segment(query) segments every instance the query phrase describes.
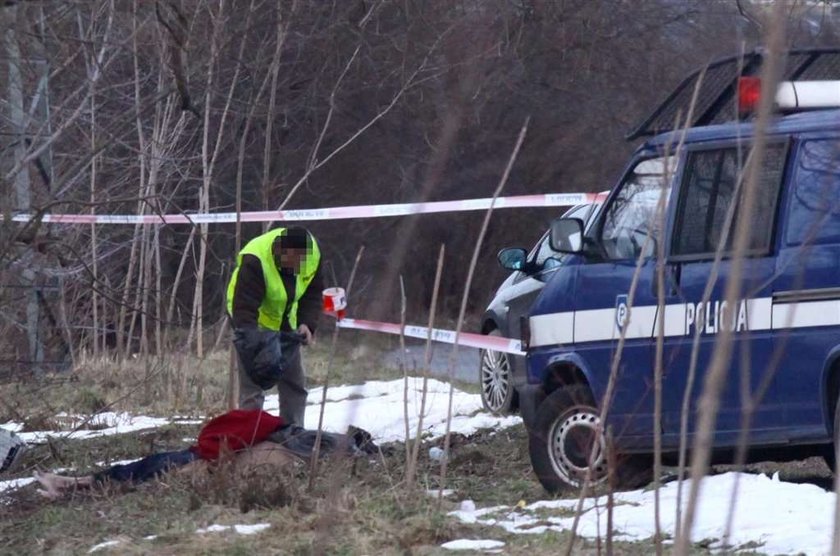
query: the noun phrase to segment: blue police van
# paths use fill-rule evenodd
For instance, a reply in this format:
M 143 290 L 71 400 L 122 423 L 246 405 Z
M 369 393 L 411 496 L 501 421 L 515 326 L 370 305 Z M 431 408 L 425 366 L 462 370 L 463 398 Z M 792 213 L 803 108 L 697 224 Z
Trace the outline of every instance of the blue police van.
M 733 333 L 733 347 L 720 400 L 713 445 L 715 462 L 729 462 L 746 429 L 750 458 L 786 459 L 821 454 L 833 466 L 833 445 L 840 430 L 840 412 L 836 411 L 840 389 L 840 49 L 788 51 L 757 183 L 748 248 L 743 260 L 742 297 L 729 307 L 724 294 L 733 261 L 729 255 L 741 211 L 743 178 L 755 137 L 755 123 L 748 114 L 763 92 L 758 78 L 763 60 L 762 51 L 721 60 L 688 77 L 629 138 L 652 135 L 635 153 L 590 227 L 575 219 L 559 219 L 552 223 L 553 249 L 573 255 L 551 278 L 533 304 L 522 334 L 527 350 L 527 384 L 519 389 L 520 407 L 528 429 L 531 464 L 544 487 L 551 491 L 605 481 L 611 450 L 617 463 L 618 481 L 629 487 L 649 480 L 654 439 L 654 376 L 658 336 L 662 338 L 662 404 L 660 430 L 665 463 L 674 462 L 680 447 L 681 427 L 685 427 L 690 448 L 698 417 L 698 403 L 719 332 L 727 329 Z M 686 114 L 697 89 L 693 117 L 686 129 L 671 129 L 679 114 Z M 612 368 L 616 370 L 610 400 L 606 397 Z

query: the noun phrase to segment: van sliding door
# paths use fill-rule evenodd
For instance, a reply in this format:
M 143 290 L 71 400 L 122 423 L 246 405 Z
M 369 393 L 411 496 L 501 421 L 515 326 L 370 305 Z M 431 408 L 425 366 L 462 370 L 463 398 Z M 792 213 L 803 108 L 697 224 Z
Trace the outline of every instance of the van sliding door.
M 782 423 L 771 362 L 773 343 L 771 324 L 771 300 L 775 275 L 774 230 L 788 145 L 776 142 L 768 146 L 757 179 L 747 252 L 743 259 L 741 293 L 734 304 L 726 303 L 725 291 L 733 269 L 733 249 L 736 224 L 746 216 L 744 207 L 745 171 L 750 161 L 750 148 L 731 145 L 720 145 L 689 151 L 678 194 L 667 260 L 667 277 L 663 396 L 665 445 L 678 446 L 684 397 L 688 395 L 688 433 L 693 433 L 698 419 L 698 404 L 721 332 L 728 329 L 734 336 L 730 357 L 725 366 L 724 383 L 717 421 L 715 445 L 737 445 L 740 431 L 747 425 L 752 443 L 773 442 Z M 748 424 L 744 419 L 744 408 L 756 403 Z

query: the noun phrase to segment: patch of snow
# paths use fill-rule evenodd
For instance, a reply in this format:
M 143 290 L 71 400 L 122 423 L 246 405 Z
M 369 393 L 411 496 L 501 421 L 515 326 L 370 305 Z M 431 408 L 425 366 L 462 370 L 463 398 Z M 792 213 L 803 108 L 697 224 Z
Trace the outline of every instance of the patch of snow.
M 104 461 L 96 462 L 94 465 L 98 467 L 114 466 L 119 465 L 124 465 L 132 463 L 138 461 L 143 458 L 136 458 L 132 459 L 129 459 L 112 461 L 108 462 Z
M 487 525 L 496 525 L 496 519 L 491 519 L 480 521 L 480 518 L 488 514 L 493 514 L 502 511 L 510 510 L 510 507 L 506 506 L 493 506 L 485 508 L 463 511 L 459 509 L 448 513 L 454 516 L 466 523 L 481 523 Z
M 10 421 L 0 425 L 0 429 L 1 428 L 17 433 L 23 428 L 23 424 Z
M 88 553 L 92 553 L 110 547 L 115 546 L 120 544 L 122 542 L 119 540 L 113 540 L 111 541 L 106 541 L 96 545 L 89 550 Z
M 459 539 L 442 544 L 441 547 L 450 550 L 472 550 L 495 551 L 505 546 L 505 542 L 494 540 L 481 540 Z
M 0 503 L 11 504 L 11 499 L 3 500 L 3 495 L 8 494 L 25 486 L 35 482 L 37 480 L 32 477 L 24 477 L 15 479 L 0 481 Z M 74 468 L 58 468 L 51 472 L 56 474 L 60 474 L 74 471 Z
M 158 535 L 149 535 L 145 537 L 143 537 L 143 540 L 150 541 L 154 540 L 158 538 Z
M 705 539 L 718 539 L 717 548 L 721 547 L 735 480 L 740 481 L 729 545 L 735 547 L 758 543 L 760 552 L 777 553 L 829 554 L 833 530 L 835 495 L 814 485 L 791 483 L 761 475 L 731 472 L 702 479 L 697 516 L 692 531 L 692 542 L 698 542 Z M 511 533 L 539 534 L 548 530 L 561 531 L 570 529 L 574 518 L 568 514 L 578 506 L 576 499 L 537 502 L 521 508 L 504 506 L 467 511 L 463 508 L 449 513 L 464 522 L 501 527 Z M 653 491 L 637 490 L 614 494 L 613 524 L 615 540 L 636 541 L 651 538 L 655 533 Z M 585 499 L 577 534 L 590 538 L 606 535 L 606 497 Z M 662 533 L 673 536 L 675 529 L 677 481 L 662 486 L 660 493 Z M 690 481 L 683 484 L 683 505 L 687 504 Z M 490 513 L 504 515 L 494 518 L 483 518 Z M 549 514 L 551 509 L 561 510 L 556 517 Z
M 270 528 L 271 524 L 263 523 L 262 524 L 246 525 L 235 525 L 233 526 L 235 530 L 238 534 L 247 535 L 255 534 Z
M 216 524 L 208 526 L 207 528 L 196 529 L 196 533 L 203 534 L 213 532 L 221 532 L 230 529 L 230 526 L 226 526 Z
M 405 433 L 404 404 L 404 379 L 389 381 L 372 381 L 359 385 L 333 387 L 328 389 L 324 418 L 324 429 L 333 432 L 344 432 L 350 424 L 368 430 L 376 442 L 404 441 Z M 514 426 L 522 422 L 519 416 L 496 417 L 484 412 L 480 396 L 455 389 L 453 393 L 453 416 L 450 432 L 469 435 L 483 428 L 499 429 Z M 445 434 L 448 409 L 450 387 L 449 383 L 429 378 L 422 434 L 435 439 Z M 416 435 L 420 412 L 423 378 L 410 377 L 408 381 L 409 430 L 412 438 Z M 306 414 L 305 427 L 316 430 L 320 412 L 314 408 L 320 405 L 323 389 L 319 387 L 309 390 L 308 403 L 310 407 Z M 266 411 L 275 413 L 280 409 L 277 394 L 266 397 L 264 407 Z
M 355 425 L 369 431 L 377 443 L 404 440 L 404 380 L 398 379 L 390 381 L 372 381 L 359 385 L 339 386 L 328 388 L 325 412 L 324 430 L 344 433 L 349 425 Z M 92 416 L 77 415 L 62 413 L 55 416 L 63 430 L 51 431 L 18 432 L 22 439 L 29 443 L 43 443 L 49 437 L 86 439 L 151 429 L 171 424 L 203 424 L 203 420 L 183 417 L 165 418 L 132 415 L 122 412 L 105 412 Z M 455 389 L 453 393 L 453 417 L 451 425 L 451 432 L 469 435 L 483 428 L 499 429 L 514 426 L 522 422 L 519 416 L 495 417 L 484 411 L 479 395 L 471 394 Z M 436 439 L 445 434 L 450 384 L 434 379 L 429 379 L 422 435 Z M 409 433 L 414 437 L 419 419 L 423 379 L 418 377 L 409 377 Z M 309 389 L 306 428 L 317 429 L 319 412 L 314 409 L 320 405 L 323 387 Z M 275 394 L 266 397 L 264 409 L 275 414 L 279 412 L 279 397 Z M 21 431 L 23 424 L 11 422 L 2 425 L 7 429 Z M 185 443 L 195 441 L 184 438 Z M 73 430 L 81 425 L 83 429 Z
M 0 481 L 0 493 L 8 491 L 17 489 L 27 485 L 35 481 L 35 479 L 30 477 L 25 478 L 21 478 L 8 480 L 4 481 Z
M 456 491 L 453 489 L 443 489 L 441 493 L 441 489 L 430 489 L 426 490 L 426 495 L 437 498 L 440 494 L 444 497 L 448 497 L 453 495 Z
M 32 444 L 43 443 L 49 437 L 84 439 L 121 434 L 143 430 L 152 429 L 171 424 L 181 424 L 190 425 L 204 423 L 200 420 L 185 420 L 132 415 L 124 412 L 104 412 L 91 416 L 75 415 L 63 413 L 56 415 L 55 419 L 62 424 L 62 430 L 48 431 L 17 432 L 19 436 L 28 443 Z M 16 423 L 6 423 L 13 430 L 20 431 L 23 425 Z M 73 430 L 78 427 L 84 427 L 78 430 Z
M 441 461 L 448 458 L 446 452 L 442 449 L 436 446 L 434 446 L 429 449 L 429 456 L 431 460 L 437 461 Z
M 3 499 L 4 495 L 23 487 L 34 482 L 34 478 L 27 477 L 25 478 L 21 478 L 3 481 L 0 481 L 0 503 L 7 505 L 12 502 L 12 498 Z
M 203 534 L 213 532 L 224 532 L 233 529 L 237 534 L 246 535 L 250 535 L 258 533 L 271 527 L 271 525 L 267 523 L 260 523 L 262 524 L 246 525 L 238 525 L 228 526 L 215 524 L 202 529 L 198 529 L 195 533 Z

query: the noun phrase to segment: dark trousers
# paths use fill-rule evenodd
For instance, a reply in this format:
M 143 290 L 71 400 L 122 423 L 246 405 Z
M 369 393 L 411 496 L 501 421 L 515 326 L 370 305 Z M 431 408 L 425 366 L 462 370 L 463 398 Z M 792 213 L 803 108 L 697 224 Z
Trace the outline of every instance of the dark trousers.
M 94 475 L 94 482 L 110 481 L 139 483 L 158 477 L 171 469 L 183 466 L 200 458 L 190 449 L 178 451 L 166 452 L 150 455 L 132 463 L 116 465 Z
M 300 349 L 296 349 L 294 355 L 290 357 L 280 379 L 276 385 L 279 393 L 280 409 L 280 415 L 286 423 L 305 427 L 304 419 L 308 392 L 306 388 L 305 373 L 302 365 Z M 239 408 L 253 410 L 262 409 L 265 396 L 264 391 L 249 378 L 241 362 L 237 356 L 239 367 Z

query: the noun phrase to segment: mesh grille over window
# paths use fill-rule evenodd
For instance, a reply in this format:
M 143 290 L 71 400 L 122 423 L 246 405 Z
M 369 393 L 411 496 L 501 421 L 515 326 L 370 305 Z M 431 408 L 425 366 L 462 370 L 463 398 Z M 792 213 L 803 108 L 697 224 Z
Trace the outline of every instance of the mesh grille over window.
M 704 73 L 702 68 L 689 75 L 657 106 L 651 114 L 625 137 L 629 140 L 672 130 L 677 126 L 684 126 L 685 122 L 677 119 L 678 113 L 684 118 L 689 112 L 693 95 L 699 81 L 700 85 L 690 127 L 702 126 L 734 121 L 738 118 L 736 105 L 737 83 L 739 76 L 760 76 L 763 59 L 762 51 L 753 51 L 740 56 L 733 56 L 717 60 L 707 66 Z M 840 80 L 840 49 L 834 48 L 816 49 L 795 49 L 788 52 L 784 61 L 783 80 Z
M 743 214 L 740 198 L 744 174 L 743 170 L 748 151 L 734 148 L 727 148 L 690 153 L 679 203 L 672 245 L 672 254 L 678 256 L 712 256 L 720 246 L 726 252 L 731 251 L 734 240 L 735 224 Z M 749 252 L 768 251 L 773 235 L 773 227 L 786 151 L 786 145 L 769 145 L 767 149 L 762 167 L 759 173 L 748 248 Z M 737 199 L 738 205 L 732 209 Z

